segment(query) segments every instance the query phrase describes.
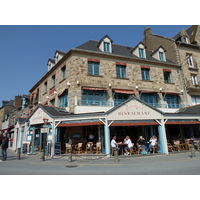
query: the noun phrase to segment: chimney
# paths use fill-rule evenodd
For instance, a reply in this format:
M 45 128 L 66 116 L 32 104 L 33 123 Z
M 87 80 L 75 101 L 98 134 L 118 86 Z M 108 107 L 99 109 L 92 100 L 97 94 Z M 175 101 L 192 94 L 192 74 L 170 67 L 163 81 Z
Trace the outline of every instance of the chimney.
M 149 27 L 147 27 L 144 31 L 144 36 L 151 34 L 152 34 L 151 28 Z

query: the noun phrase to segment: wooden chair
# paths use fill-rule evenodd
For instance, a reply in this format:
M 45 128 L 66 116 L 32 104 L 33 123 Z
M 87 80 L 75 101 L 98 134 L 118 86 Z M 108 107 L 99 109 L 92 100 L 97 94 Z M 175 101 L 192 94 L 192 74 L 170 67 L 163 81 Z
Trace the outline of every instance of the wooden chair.
M 137 149 L 137 154 L 140 154 L 143 149 L 144 148 L 139 147 L 139 145 L 140 144 L 136 143 Z
M 173 152 L 173 148 L 171 144 L 172 143 L 167 143 L 168 148 L 168 152 L 169 151 Z
M 71 149 L 72 151 L 72 145 L 67 143 L 66 142 L 65 148 L 66 146 L 66 153 L 64 154 L 68 154 Z
M 185 149 L 188 150 L 191 148 L 192 144 L 190 143 L 190 139 L 184 139 Z
M 180 142 L 181 141 L 177 140 L 172 141 L 174 142 L 174 149 L 178 151 L 179 153 L 181 149 L 180 146 Z
M 135 153 L 134 143 L 133 142 L 133 147 L 129 149 L 128 150 L 128 151 L 130 154 L 131 155 Z
M 110 144 L 110 150 L 111 156 L 114 156 L 114 150 Z
M 156 143 L 155 146 L 152 147 L 152 152 L 153 154 L 158 151 L 158 145 Z
M 101 144 L 102 143 L 98 142 L 94 145 L 93 149 L 96 154 L 102 153 L 101 152 Z
M 75 152 L 78 154 L 83 153 L 82 148 L 82 144 L 84 143 L 77 143 L 79 144 L 75 145 Z
M 92 150 L 93 148 L 93 143 L 92 142 L 88 142 L 86 145 L 86 154 L 90 153 L 90 148 L 92 145 Z

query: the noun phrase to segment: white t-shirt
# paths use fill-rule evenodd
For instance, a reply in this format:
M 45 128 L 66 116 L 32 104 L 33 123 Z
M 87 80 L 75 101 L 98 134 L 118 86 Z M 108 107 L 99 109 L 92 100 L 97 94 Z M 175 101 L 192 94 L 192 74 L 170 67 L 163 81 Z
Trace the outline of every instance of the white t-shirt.
M 116 147 L 116 142 L 113 138 L 111 141 L 111 145 L 112 147 Z
M 155 146 L 156 142 L 157 144 L 157 139 L 150 139 L 151 145 Z
M 129 144 L 128 145 L 129 148 L 133 147 L 133 145 L 130 139 L 129 139 L 125 141 L 125 144 Z

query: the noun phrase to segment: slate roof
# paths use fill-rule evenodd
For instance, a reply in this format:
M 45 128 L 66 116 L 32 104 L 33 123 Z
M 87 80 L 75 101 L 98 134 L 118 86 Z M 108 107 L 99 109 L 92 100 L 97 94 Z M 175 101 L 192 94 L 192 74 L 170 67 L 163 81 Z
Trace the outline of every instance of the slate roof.
M 54 117 L 58 117 L 65 116 L 71 114 L 67 111 L 65 110 L 67 109 L 56 107 L 45 105 L 39 105 L 39 107 L 40 107 L 50 115 L 48 116 Z
M 177 113 L 184 114 L 200 114 L 200 104 L 192 106 L 191 106 L 184 108 L 180 109 Z
M 24 124 L 27 118 L 19 117 L 18 116 L 17 120 L 19 123 L 20 124 Z
M 152 52 L 153 51 L 150 51 L 146 50 L 146 58 L 140 58 L 131 53 L 135 48 L 135 47 L 124 46 L 115 44 L 112 44 L 112 53 L 111 55 L 125 56 L 126 57 L 142 60 L 147 60 L 159 62 L 164 63 L 177 64 L 167 59 L 166 58 L 166 62 L 160 61 L 159 61 L 151 56 Z M 76 48 L 76 49 L 85 50 L 96 52 L 103 53 L 98 47 L 99 43 L 99 41 L 89 40 L 89 41 L 77 47 Z M 110 53 L 106 53 L 104 54 L 108 54 Z

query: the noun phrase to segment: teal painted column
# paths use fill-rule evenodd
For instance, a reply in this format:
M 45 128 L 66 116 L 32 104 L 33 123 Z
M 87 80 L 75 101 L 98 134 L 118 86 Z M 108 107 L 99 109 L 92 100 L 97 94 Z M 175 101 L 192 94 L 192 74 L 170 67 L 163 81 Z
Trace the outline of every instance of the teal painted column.
M 164 153 L 164 144 L 163 140 L 162 127 L 161 125 L 158 125 L 158 129 L 159 139 L 158 145 L 159 149 L 158 152 L 160 153 Z
M 106 119 L 104 127 L 104 131 L 105 145 L 105 154 L 108 154 L 109 157 L 110 151 L 110 128 L 108 127 L 108 123 L 107 119 Z
M 158 125 L 159 142 L 159 144 L 158 142 L 159 148 L 158 152 L 160 153 L 164 153 L 168 154 L 167 140 L 166 136 L 165 125 L 164 121 L 162 118 L 160 125 Z

